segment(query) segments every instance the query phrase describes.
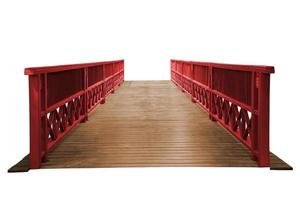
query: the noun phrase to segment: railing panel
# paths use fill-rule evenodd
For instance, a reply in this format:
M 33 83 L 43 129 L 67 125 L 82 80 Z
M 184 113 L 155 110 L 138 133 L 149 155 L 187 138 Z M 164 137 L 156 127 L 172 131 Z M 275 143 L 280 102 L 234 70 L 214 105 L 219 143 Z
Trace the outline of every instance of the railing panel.
M 50 149 L 62 139 L 69 130 L 75 126 L 81 121 L 83 120 L 85 116 L 84 109 L 84 96 L 83 92 L 81 92 L 73 98 L 62 105 L 46 113 L 47 126 L 46 131 L 46 139 L 48 139 L 47 145 L 44 150 L 46 152 Z
M 171 68 L 172 70 L 176 70 L 176 63 L 175 62 L 171 62 Z
M 103 74 L 103 65 L 98 65 L 100 66 L 90 67 L 88 69 L 88 86 L 90 86 L 94 84 L 103 80 L 104 79 Z
M 104 65 L 105 70 L 104 68 L 104 77 L 107 78 L 112 75 L 113 71 L 112 73 L 112 64 L 108 64 Z
M 88 88 L 87 93 L 87 111 L 88 113 L 92 111 L 98 104 L 102 102 L 103 104 L 105 101 L 105 87 L 104 89 L 105 82 L 100 82 L 100 83 Z
M 176 71 L 181 74 L 183 73 L 182 68 L 183 70 L 183 63 L 181 62 L 176 62 Z
M 205 85 L 208 85 L 208 66 L 198 65 L 194 65 L 194 80 L 195 80 Z
M 253 142 L 251 136 L 253 134 L 252 125 L 252 114 L 251 109 L 247 109 L 242 106 L 239 106 L 221 95 L 219 95 L 215 93 L 212 94 L 211 114 L 214 118 L 214 119 L 219 121 L 222 125 L 239 139 L 243 144 L 247 146 L 250 150 L 253 149 Z
M 192 64 L 188 63 L 183 63 L 183 66 L 182 71 L 183 75 L 184 75 L 190 78 L 194 78 L 191 76 L 193 75 L 192 70 Z
M 218 122 L 245 145 L 250 151 L 252 158 L 257 160 L 259 166 L 269 166 L 269 101 L 270 79 L 270 73 L 274 73 L 274 67 L 266 66 L 241 65 L 201 62 L 171 60 L 171 80 L 179 87 L 190 95 L 193 102 L 195 102 L 208 112 L 210 119 Z M 191 70 L 192 74 L 188 74 Z
M 247 71 L 240 71 L 232 70 L 217 68 L 213 68 L 212 71 L 212 89 L 220 92 L 239 101 L 248 105 L 251 105 L 251 79 L 252 75 L 251 72 Z
M 76 70 L 71 70 L 59 72 L 49 73 L 47 75 L 47 89 L 48 93 L 47 95 L 48 99 L 47 102 L 48 106 L 50 106 L 82 90 L 83 90 L 84 81 L 83 77 L 84 73 L 83 69 L 74 69 Z
M 111 74 L 116 74 L 114 73 L 118 72 L 118 63 L 114 63 L 113 66 L 113 73 Z

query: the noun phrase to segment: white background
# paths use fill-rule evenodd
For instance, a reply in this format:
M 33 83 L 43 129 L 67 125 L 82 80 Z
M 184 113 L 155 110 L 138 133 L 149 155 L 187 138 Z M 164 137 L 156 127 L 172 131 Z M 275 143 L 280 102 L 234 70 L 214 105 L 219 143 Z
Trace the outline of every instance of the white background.
M 299 28 L 300 8 L 296 1 L 287 0 L 281 1 L 252 0 L 248 1 L 237 0 L 181 1 L 140 1 L 75 1 L 31 1 L 0 0 L 0 44 L 1 94 L 0 185 L 0 199 L 14 199 L 18 197 L 36 199 L 178 199 L 222 198 L 239 199 L 268 199 L 272 197 L 294 199 L 299 199 L 299 167 L 299 72 L 300 33 Z M 28 79 L 23 74 L 24 67 L 99 61 L 125 58 L 125 80 L 150 79 L 169 79 L 169 58 L 203 61 L 274 65 L 276 73 L 272 75 L 271 86 L 271 150 L 294 167 L 294 171 L 271 171 L 267 169 L 227 168 L 137 168 L 91 169 L 34 170 L 27 173 L 8 174 L 6 170 L 29 152 L 28 90 Z

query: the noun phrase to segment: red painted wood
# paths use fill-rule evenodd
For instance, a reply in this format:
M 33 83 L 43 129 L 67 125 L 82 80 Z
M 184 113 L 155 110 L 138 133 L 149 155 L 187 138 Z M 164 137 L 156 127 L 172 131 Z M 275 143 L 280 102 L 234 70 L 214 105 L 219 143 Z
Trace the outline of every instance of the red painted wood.
M 260 82 L 258 86 L 258 120 L 257 124 L 258 128 L 257 133 L 257 157 L 259 165 L 263 167 L 269 166 L 270 162 L 269 153 L 269 102 L 270 80 L 270 74 L 260 73 L 258 74 Z
M 41 145 L 42 141 L 41 132 L 41 92 L 40 85 L 41 87 L 40 79 L 40 75 L 33 75 L 29 77 L 29 98 L 30 120 L 30 167 L 31 169 L 35 169 L 40 168 L 41 158 L 42 153 L 41 150 Z
M 269 166 L 269 101 L 270 79 L 270 73 L 274 73 L 274 67 L 270 66 L 254 65 L 223 64 L 219 63 L 200 62 L 176 60 L 171 60 L 171 80 L 184 91 L 191 96 L 193 102 L 195 102 L 208 112 L 210 119 L 219 123 L 244 144 L 250 151 L 252 158 L 257 160 L 258 165 L 262 167 Z
M 47 86 L 48 93 L 48 106 L 50 106 L 58 102 L 59 101 L 64 99 L 84 89 L 84 68 L 80 69 L 77 69 L 51 73 L 47 73 L 48 79 L 47 77 L 48 87 Z
M 84 122 L 88 120 L 88 105 L 87 100 L 88 102 L 88 96 L 87 92 L 84 92 L 83 97 L 84 98 L 83 101 L 84 101 L 83 104 L 84 104 L 83 113 L 85 117 L 83 118 L 85 119 L 81 121 Z M 90 77 L 88 75 L 88 70 L 91 68 L 85 68 L 84 71 L 84 91 L 87 91 L 87 89 L 89 85 L 90 79 L 89 81 Z M 98 75 L 99 77 L 99 74 Z
M 124 61 L 122 60 L 104 62 L 64 65 L 47 67 L 29 68 L 25 68 L 25 74 L 29 76 L 30 119 L 30 168 L 35 169 L 40 167 L 42 161 L 46 161 L 48 152 L 53 148 L 79 123 L 88 120 L 88 114 L 98 105 L 105 102 L 105 98 L 117 88 L 124 80 Z
M 46 113 L 48 102 L 48 84 L 47 80 L 48 80 L 47 74 L 44 74 L 43 77 L 43 81 L 44 83 L 42 87 L 42 94 L 41 92 L 42 98 L 40 99 L 44 99 L 44 106 L 42 106 L 42 113 L 41 112 L 42 118 L 41 124 L 42 126 L 42 146 L 42 152 L 44 153 L 42 157 L 43 162 L 44 161 L 47 161 L 48 149 L 47 147 L 48 143 L 48 138 L 46 132 L 47 134 L 47 116 L 42 114 L 44 113 Z
M 103 80 L 104 79 L 103 70 L 103 65 L 101 65 L 97 66 L 88 68 L 88 86 L 90 86 Z
M 194 65 L 194 72 L 193 77 L 194 75 L 194 80 L 195 80 L 203 84 L 208 85 L 208 75 L 207 77 L 208 70 L 208 66 L 198 65 Z
M 221 63 L 205 62 L 189 61 L 177 60 L 171 59 L 171 62 L 174 62 L 180 65 L 180 64 L 185 63 L 189 63 L 197 65 L 207 66 L 212 65 L 215 67 L 213 68 L 221 68 L 234 70 L 243 71 L 250 71 L 266 73 L 274 73 L 275 71 L 273 66 L 259 65 L 254 65 L 236 64 L 229 64 Z M 179 71 L 178 69 L 175 70 Z
M 227 70 L 228 69 L 218 68 L 213 68 L 212 73 L 212 89 L 218 91 L 243 103 L 249 105 L 251 104 L 251 72 L 247 71 Z
M 31 75 L 44 73 L 59 72 L 69 70 L 85 68 L 93 67 L 95 66 L 108 64 L 113 63 L 124 63 L 124 60 L 116 60 L 114 61 L 109 61 L 97 62 L 89 63 L 71 64 L 63 65 L 49 66 L 37 67 L 33 67 L 25 68 L 24 71 L 25 75 Z

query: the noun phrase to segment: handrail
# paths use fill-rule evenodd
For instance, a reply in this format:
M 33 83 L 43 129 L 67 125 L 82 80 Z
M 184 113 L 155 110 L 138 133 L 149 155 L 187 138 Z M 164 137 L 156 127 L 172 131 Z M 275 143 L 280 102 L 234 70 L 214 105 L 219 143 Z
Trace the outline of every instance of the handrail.
M 171 62 L 178 62 L 190 64 L 199 65 L 204 65 L 208 66 L 212 65 L 216 68 L 221 68 L 234 70 L 245 71 L 252 71 L 266 73 L 274 73 L 275 71 L 274 66 L 262 65 L 256 65 L 238 64 L 221 63 L 211 62 L 205 62 L 193 61 L 177 60 L 171 59 Z
M 171 59 L 171 80 L 183 91 L 187 93 L 191 96 L 192 101 L 196 103 L 208 113 L 211 120 L 216 121 L 225 128 L 250 150 L 251 156 L 257 162 L 259 166 L 264 167 L 269 166 L 269 103 L 270 81 L 270 74 L 274 72 L 274 66 L 254 65 L 222 64 L 223 63 L 201 62 L 177 60 Z
M 29 76 L 30 137 L 30 168 L 35 169 L 40 168 L 41 162 L 47 160 L 48 152 L 58 144 L 78 123 L 87 121 L 90 112 L 96 108 L 99 103 L 105 103 L 106 97 L 116 89 L 124 80 L 124 60 L 111 61 L 88 63 L 75 64 L 44 67 L 25 68 L 24 73 Z
M 24 74 L 27 75 L 31 75 L 45 73 L 58 72 L 67 70 L 80 69 L 81 69 L 83 65 L 86 69 L 87 68 L 100 65 L 110 64 L 115 63 L 124 62 L 124 60 L 116 60 L 112 61 L 108 61 L 94 62 L 87 63 L 71 64 L 61 65 L 49 66 L 33 67 L 29 67 L 24 69 Z

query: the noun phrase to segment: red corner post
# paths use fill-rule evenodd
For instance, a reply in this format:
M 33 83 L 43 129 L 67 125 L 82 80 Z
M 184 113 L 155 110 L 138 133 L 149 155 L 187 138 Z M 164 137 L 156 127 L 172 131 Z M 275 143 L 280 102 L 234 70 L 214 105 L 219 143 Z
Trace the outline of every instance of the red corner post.
M 41 87 L 40 76 L 39 74 L 37 75 L 30 75 L 29 78 L 29 103 L 30 125 L 30 152 L 29 156 L 30 158 L 30 168 L 32 169 L 36 169 L 40 168 L 42 155 L 41 154 L 41 101 Z
M 269 105 L 270 99 L 270 74 L 268 73 L 257 73 L 257 80 L 256 82 L 258 90 L 258 105 L 257 126 L 257 132 L 255 144 L 257 155 L 257 161 L 259 166 L 262 167 L 267 167 L 270 165 L 269 146 L 269 111 L 270 103 Z

